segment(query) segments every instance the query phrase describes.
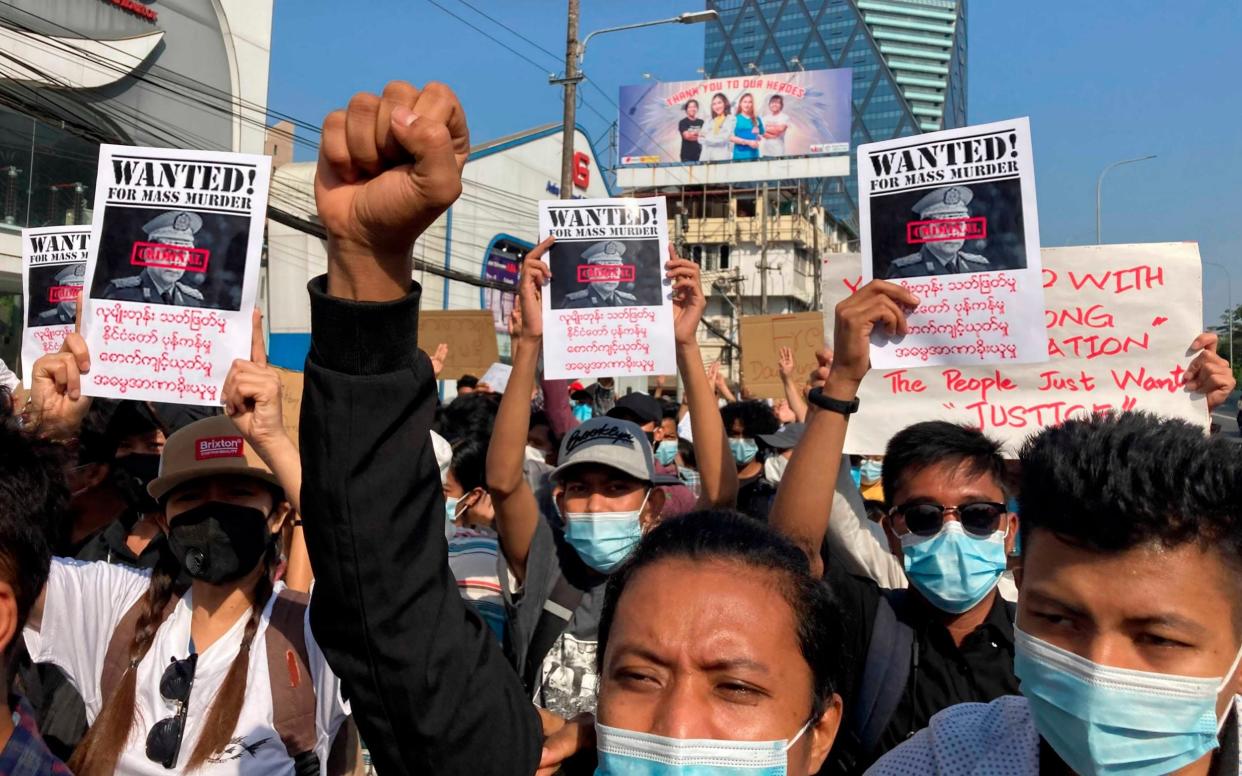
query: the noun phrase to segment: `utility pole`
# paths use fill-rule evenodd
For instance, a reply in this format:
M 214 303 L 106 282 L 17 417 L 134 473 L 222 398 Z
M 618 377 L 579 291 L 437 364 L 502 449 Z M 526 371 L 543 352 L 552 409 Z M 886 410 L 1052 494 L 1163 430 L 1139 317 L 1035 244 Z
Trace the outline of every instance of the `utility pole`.
M 558 79 L 562 85 L 564 94 L 562 149 L 560 190 L 560 199 L 573 199 L 573 161 L 576 113 L 576 86 L 583 79 L 578 70 L 578 50 L 579 0 L 568 0 L 565 72 L 563 79 Z
M 761 239 L 761 253 L 758 267 L 760 274 L 760 315 L 768 315 L 767 271 L 768 227 L 768 184 L 765 180 L 762 189 L 762 194 L 760 218 Z

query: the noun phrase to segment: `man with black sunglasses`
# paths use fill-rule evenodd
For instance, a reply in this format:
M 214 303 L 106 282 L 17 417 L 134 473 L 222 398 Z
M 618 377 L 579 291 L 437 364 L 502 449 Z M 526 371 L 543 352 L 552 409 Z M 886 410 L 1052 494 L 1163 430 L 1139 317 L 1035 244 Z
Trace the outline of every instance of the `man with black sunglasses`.
M 856 773 L 922 728 L 937 711 L 962 702 L 985 702 L 1020 691 L 1013 670 L 1013 613 L 996 590 L 1017 534 L 1018 518 L 1006 510 L 1005 467 L 999 444 L 975 429 L 937 421 L 914 424 L 895 435 L 886 449 L 882 475 L 886 498 L 882 523 L 890 550 L 902 566 L 910 585 L 909 589 L 882 589 L 869 579 L 850 575 L 836 563 L 824 570 L 820 552 L 830 510 L 821 493 L 827 463 L 840 462 L 846 426 L 858 385 L 869 368 L 869 336 L 877 324 L 899 333 L 906 325 L 900 306 L 914 306 L 914 298 L 899 286 L 878 280 L 838 306 L 836 315 L 835 356 L 826 384 L 809 397 L 817 409 L 791 459 L 773 510 L 772 525 L 795 540 L 853 613 L 852 644 L 854 686 L 846 699 L 846 724 L 831 756 L 828 772 Z

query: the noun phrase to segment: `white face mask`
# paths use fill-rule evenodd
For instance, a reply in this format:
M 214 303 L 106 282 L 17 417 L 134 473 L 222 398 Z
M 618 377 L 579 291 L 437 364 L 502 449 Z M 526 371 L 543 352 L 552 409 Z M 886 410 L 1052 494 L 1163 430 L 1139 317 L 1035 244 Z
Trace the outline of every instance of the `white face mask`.
M 787 467 L 789 459 L 779 455 L 772 455 L 765 460 L 764 465 L 765 478 L 772 484 L 776 484 L 780 482 Z
M 596 723 L 598 766 L 594 776 L 628 776 L 635 773 L 651 776 L 785 776 L 787 769 L 787 754 L 812 724 L 809 720 L 790 741 L 743 741 L 704 739 L 680 739 L 619 729 Z
M 534 447 L 530 445 L 526 445 L 525 450 L 525 457 L 527 460 L 536 461 L 542 463 L 546 463 L 546 456 L 544 452 L 538 448 Z

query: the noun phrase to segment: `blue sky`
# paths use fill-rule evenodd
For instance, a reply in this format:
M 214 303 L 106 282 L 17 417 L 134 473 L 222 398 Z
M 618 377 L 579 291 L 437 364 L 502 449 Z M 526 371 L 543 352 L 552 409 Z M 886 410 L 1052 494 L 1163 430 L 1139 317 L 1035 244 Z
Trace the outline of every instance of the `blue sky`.
M 1041 236 L 1044 245 L 1074 245 L 1094 242 L 1096 176 L 1113 160 L 1151 154 L 1158 158 L 1112 171 L 1105 181 L 1102 218 L 1104 242 L 1199 241 L 1204 260 L 1227 265 L 1235 280 L 1234 304 L 1242 303 L 1242 132 L 1242 108 L 1237 79 L 1242 70 L 1242 5 L 1226 0 L 1137 1 L 1133 0 L 970 0 L 968 119 L 975 124 L 1029 114 L 1035 144 Z M 424 0 L 369 0 L 357 3 L 323 0 L 276 0 L 269 103 L 272 109 L 315 124 L 359 90 L 378 91 L 388 79 L 441 80 L 454 87 L 467 111 L 474 144 L 561 119 L 560 90 L 547 84 L 547 74 L 561 67 L 556 60 L 455 0 L 435 1 L 535 61 L 530 63 Z M 617 87 L 649 76 L 663 80 L 693 79 L 702 63 L 703 31 L 699 26 L 668 25 L 595 38 L 583 68 L 604 93 L 586 85 L 578 119 L 593 138 L 603 138 L 614 115 Z M 464 0 L 563 59 L 565 3 L 561 0 Z M 702 8 L 700 0 L 582 0 L 581 32 Z M 1205 310 L 1213 321 L 1228 305 L 1223 272 L 1205 265 Z M 298 158 L 314 157 L 304 148 Z

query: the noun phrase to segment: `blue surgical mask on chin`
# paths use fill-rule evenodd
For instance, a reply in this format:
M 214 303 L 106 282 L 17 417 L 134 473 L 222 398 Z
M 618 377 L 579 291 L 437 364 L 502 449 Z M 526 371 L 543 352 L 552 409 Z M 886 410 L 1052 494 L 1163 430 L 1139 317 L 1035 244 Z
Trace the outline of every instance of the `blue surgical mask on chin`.
M 649 489 L 639 508 L 630 512 L 563 513 L 565 538 L 586 564 L 596 570 L 606 574 L 611 572 L 632 554 L 642 535 L 640 516 L 651 494 Z
M 743 741 L 704 739 L 679 739 L 618 729 L 596 723 L 598 763 L 594 776 L 784 776 L 787 772 L 787 754 L 812 724 L 809 720 L 791 740 L 763 741 Z
M 678 445 L 676 441 L 666 439 L 661 441 L 656 447 L 655 452 L 655 459 L 662 465 L 666 466 L 672 464 L 675 459 L 678 452 Z
M 1082 776 L 1154 776 L 1171 773 L 1203 757 L 1217 747 L 1222 720 L 1217 720 L 1217 697 L 1226 689 L 1242 655 L 1240 649 L 1225 677 L 1201 678 L 1147 672 L 1103 666 L 1027 634 L 1015 625 L 1015 671 L 1037 730 L 1069 767 Z
M 758 450 L 757 444 L 753 439 L 747 438 L 729 438 L 729 445 L 738 466 L 744 466 L 753 461 L 757 454 Z
M 993 590 L 1007 567 L 1005 548 L 1006 533 L 998 531 L 987 537 L 974 537 L 966 533 L 959 521 L 945 521 L 940 531 L 932 537 L 923 537 L 912 533 L 902 536 L 903 564 L 909 581 L 933 606 L 948 613 L 959 614 L 971 609 Z

